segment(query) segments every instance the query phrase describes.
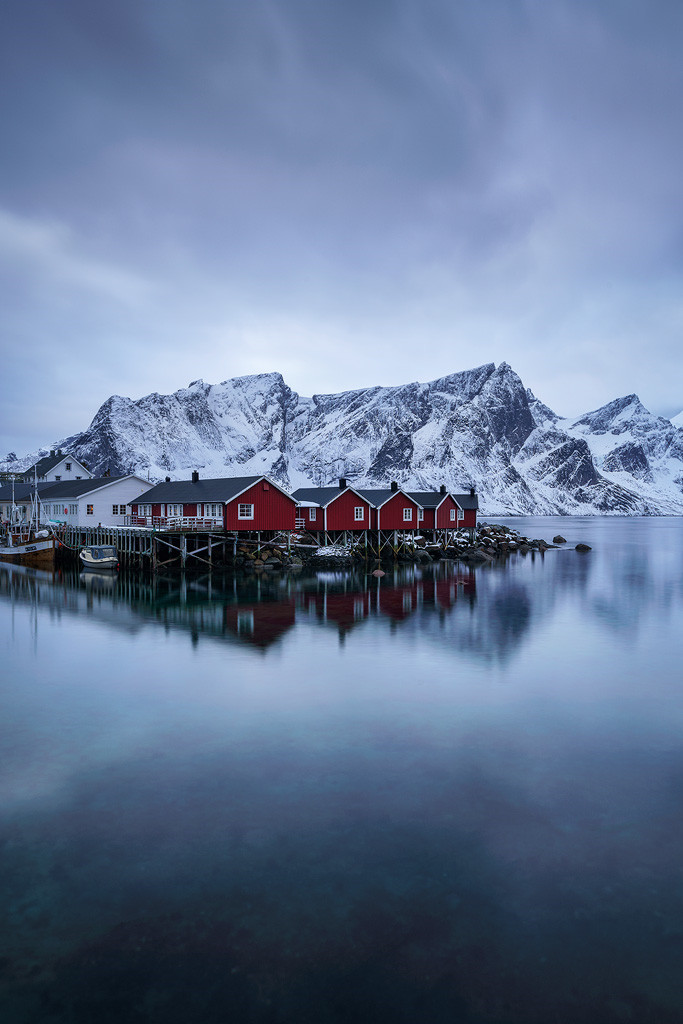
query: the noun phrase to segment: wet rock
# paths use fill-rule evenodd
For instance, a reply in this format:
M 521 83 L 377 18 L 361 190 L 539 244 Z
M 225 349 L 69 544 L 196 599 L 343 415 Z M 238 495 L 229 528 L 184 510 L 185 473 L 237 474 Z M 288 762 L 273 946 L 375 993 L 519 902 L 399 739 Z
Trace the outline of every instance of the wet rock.
M 566 543 L 566 539 L 562 536 L 558 534 L 558 535 L 554 536 L 553 539 L 553 544 L 562 544 Z
M 590 546 L 586 544 L 581 542 L 575 546 L 575 550 L 581 552 L 586 552 L 592 550 Z

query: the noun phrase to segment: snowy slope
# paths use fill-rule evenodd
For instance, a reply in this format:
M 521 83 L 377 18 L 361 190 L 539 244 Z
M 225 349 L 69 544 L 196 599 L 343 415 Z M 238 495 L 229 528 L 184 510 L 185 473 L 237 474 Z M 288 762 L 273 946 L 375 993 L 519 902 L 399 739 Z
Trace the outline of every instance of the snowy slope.
M 571 421 L 556 414 L 531 393 L 508 364 L 489 364 L 431 381 L 303 398 L 289 388 L 279 373 L 239 377 L 212 386 L 199 380 L 170 395 L 151 394 L 137 401 L 114 395 L 105 402 L 86 431 L 52 444 L 82 458 L 94 472 L 141 472 L 153 479 L 187 478 L 195 468 L 204 476 L 268 473 L 288 487 L 334 483 L 340 475 L 359 485 L 385 485 L 390 479 L 420 490 L 446 484 L 457 491 L 475 485 L 484 513 L 560 513 L 683 514 L 683 428 L 648 412 L 633 394 Z M 33 463 L 46 449 L 8 465 L 17 470 Z

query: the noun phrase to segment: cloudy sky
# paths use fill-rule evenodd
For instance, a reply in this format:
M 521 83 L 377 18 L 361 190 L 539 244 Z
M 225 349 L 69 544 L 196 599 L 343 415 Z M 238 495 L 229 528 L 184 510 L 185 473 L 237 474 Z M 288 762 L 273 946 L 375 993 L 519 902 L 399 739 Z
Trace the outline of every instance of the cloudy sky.
M 178 389 L 199 376 L 212 383 L 238 375 L 277 370 L 302 394 L 429 379 L 486 362 L 507 360 L 539 397 L 561 414 L 573 415 L 635 390 L 651 411 L 670 416 L 683 408 L 681 341 L 683 334 L 683 4 L 675 0 L 145 0 L 3 0 L 0 4 L 0 99 L 3 153 L 0 168 L 1 368 L 0 457 L 10 448 L 21 454 L 86 427 L 101 403 L 113 392 L 133 397 Z

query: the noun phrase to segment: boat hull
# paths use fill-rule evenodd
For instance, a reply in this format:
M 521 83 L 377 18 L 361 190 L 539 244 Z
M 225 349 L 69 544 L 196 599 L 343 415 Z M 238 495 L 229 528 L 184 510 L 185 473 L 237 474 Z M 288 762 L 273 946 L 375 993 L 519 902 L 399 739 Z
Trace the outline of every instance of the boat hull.
M 50 537 L 21 544 L 9 545 L 0 545 L 0 560 L 11 563 L 38 568 L 53 568 L 55 563 L 56 544 L 54 538 Z
M 101 558 L 96 560 L 82 551 L 78 554 L 81 562 L 81 566 L 83 570 L 101 573 L 106 572 L 116 572 L 119 567 L 118 557 L 114 556 L 110 558 Z

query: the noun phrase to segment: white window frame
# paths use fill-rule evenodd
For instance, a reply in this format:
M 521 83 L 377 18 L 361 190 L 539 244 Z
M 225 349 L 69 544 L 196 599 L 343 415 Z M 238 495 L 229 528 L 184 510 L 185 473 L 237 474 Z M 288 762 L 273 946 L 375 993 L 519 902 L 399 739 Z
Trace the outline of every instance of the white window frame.
M 460 508 L 458 508 L 457 513 L 457 517 L 458 521 L 463 521 L 464 519 L 464 510 Z
M 418 509 L 418 523 L 424 520 L 424 509 Z
M 238 503 L 238 520 L 254 520 L 254 503 Z
M 313 522 L 317 520 L 317 508 L 309 507 L 309 521 Z
M 413 522 L 413 512 L 412 508 L 403 507 L 403 522 Z
M 65 470 L 67 471 L 71 471 L 71 463 L 69 462 L 68 461 L 65 465 Z
M 364 521 L 365 515 L 365 510 L 364 506 L 355 506 L 354 509 L 354 521 L 358 522 L 359 521 Z
M 450 512 L 450 520 L 455 522 L 456 518 L 456 509 L 451 507 Z
M 92 504 L 86 504 L 86 515 L 94 515 L 94 505 Z

